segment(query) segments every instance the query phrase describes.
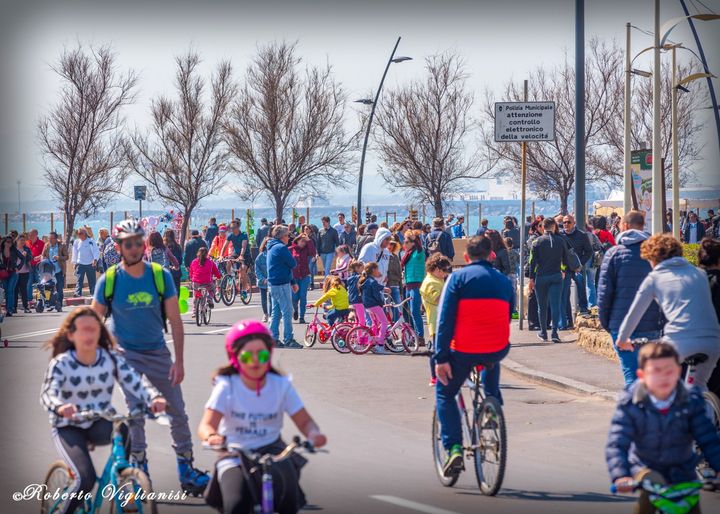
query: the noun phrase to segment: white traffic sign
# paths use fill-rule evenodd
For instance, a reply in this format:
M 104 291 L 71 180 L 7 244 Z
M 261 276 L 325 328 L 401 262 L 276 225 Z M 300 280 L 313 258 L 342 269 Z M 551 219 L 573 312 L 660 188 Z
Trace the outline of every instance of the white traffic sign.
M 496 102 L 495 107 L 495 142 L 547 141 L 555 140 L 555 102 Z

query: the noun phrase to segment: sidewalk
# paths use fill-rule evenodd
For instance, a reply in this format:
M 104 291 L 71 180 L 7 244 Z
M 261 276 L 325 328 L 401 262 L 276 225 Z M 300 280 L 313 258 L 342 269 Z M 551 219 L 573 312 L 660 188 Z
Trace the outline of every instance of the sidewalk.
M 509 355 L 503 362 L 503 369 L 528 380 L 576 394 L 599 397 L 613 402 L 623 387 L 623 380 L 619 364 L 606 358 L 588 352 L 576 345 L 577 335 L 574 331 L 565 331 L 560 333 L 563 342 L 558 344 L 541 341 L 537 336 L 538 332 L 525 330 L 519 331 L 518 323 L 515 319 L 511 326 L 511 339 L 512 345 Z

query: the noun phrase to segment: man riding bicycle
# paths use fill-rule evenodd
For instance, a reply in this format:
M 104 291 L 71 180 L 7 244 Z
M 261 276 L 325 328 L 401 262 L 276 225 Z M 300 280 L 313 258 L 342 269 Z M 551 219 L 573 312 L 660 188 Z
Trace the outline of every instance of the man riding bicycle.
M 442 473 L 447 477 L 458 474 L 463 468 L 462 432 L 460 415 L 455 397 L 473 369 L 480 364 L 485 365 L 484 386 L 486 393 L 502 402 L 499 386 L 500 369 L 498 364 L 509 352 L 510 319 L 514 308 L 515 298 L 510 279 L 495 269 L 487 259 L 492 251 L 491 241 L 483 236 L 474 236 L 468 243 L 464 255 L 467 266 L 451 274 L 447 280 L 440 301 L 435 353 L 437 378 L 436 393 L 437 412 L 441 427 L 442 444 L 449 454 Z
M 242 291 L 246 291 L 249 287 L 247 272 L 248 266 L 252 264 L 252 258 L 250 252 L 249 240 L 248 235 L 240 230 L 240 225 L 237 221 L 233 221 L 230 225 L 231 232 L 227 237 L 225 243 L 220 251 L 220 255 L 226 255 L 226 249 L 232 244 L 232 261 L 228 262 L 227 272 L 231 274 L 231 265 L 234 265 L 235 269 L 239 269 L 240 274 L 240 278 L 238 282 Z

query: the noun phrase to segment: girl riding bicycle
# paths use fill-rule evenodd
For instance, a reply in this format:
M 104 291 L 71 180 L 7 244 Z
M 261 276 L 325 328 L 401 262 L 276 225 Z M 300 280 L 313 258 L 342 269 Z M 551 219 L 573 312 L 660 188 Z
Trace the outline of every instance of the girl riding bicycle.
M 286 446 L 281 437 L 284 413 L 288 414 L 300 431 L 317 447 L 325 445 L 327 440 L 307 411 L 289 379 L 281 374 L 272 366 L 271 359 L 274 343 L 269 330 L 259 321 L 246 320 L 236 323 L 226 335 L 226 349 L 230 364 L 218 369 L 214 378 L 214 385 L 198 430 L 199 437 L 209 445 L 218 446 L 230 444 L 261 454 L 279 454 Z M 240 458 L 223 456 L 216 462 L 216 470 L 206 494 L 207 503 L 225 513 L 252 512 L 252 499 L 248 492 Z M 273 481 L 283 493 L 275 495 L 275 508 L 282 513 L 294 513 L 306 503 L 299 487 L 299 469 L 306 463 L 304 458 L 294 455 L 291 459 L 279 462 L 272 467 Z
M 208 250 L 205 246 L 198 249 L 197 256 L 190 265 L 189 272 L 189 277 L 194 291 L 202 288 L 206 288 L 208 292 L 208 301 L 210 308 L 214 307 L 213 300 L 213 296 L 215 289 L 215 285 L 213 277 L 221 280 L 222 276 L 215 262 L 208 257 Z
M 372 262 L 366 264 L 360 279 L 358 281 L 358 287 L 362 295 L 362 304 L 364 309 L 369 312 L 371 318 L 374 324 L 379 324 L 379 331 L 374 350 L 375 353 L 385 353 L 384 346 L 388 328 L 388 320 L 384 311 L 384 299 L 383 294 L 384 288 L 376 279 L 380 278 L 382 275 L 376 262 Z
M 96 480 L 96 473 L 89 452 L 89 446 L 108 445 L 111 441 L 112 423 L 104 419 L 74 423 L 72 419 L 73 415 L 83 410 L 100 411 L 110 410 L 113 390 L 115 383 L 120 385 L 126 397 L 138 399 L 156 413 L 165 411 L 165 399 L 115 351 L 115 344 L 101 319 L 88 305 L 76 309 L 66 317 L 57 333 L 44 347 L 52 349 L 52 356 L 44 380 L 40 400 L 42 405 L 49 411 L 53 439 L 60 455 L 72 469 L 75 480 L 74 488 L 68 489 L 67 493 L 76 492 L 91 493 Z M 73 512 L 83 501 L 76 496 L 67 503 L 63 512 Z
M 333 309 L 327 313 L 327 321 L 329 325 L 333 325 L 339 320 L 346 318 L 350 312 L 349 305 L 348 293 L 343 284 L 341 279 L 337 276 L 328 276 L 324 288 L 324 294 L 308 307 L 313 307 L 321 305 L 330 299 Z
M 354 312 L 356 324 L 365 325 L 365 311 L 362 302 L 362 295 L 358 287 L 358 283 L 364 269 L 364 265 L 363 261 L 353 260 L 349 266 L 350 274 L 346 282 L 349 303 Z

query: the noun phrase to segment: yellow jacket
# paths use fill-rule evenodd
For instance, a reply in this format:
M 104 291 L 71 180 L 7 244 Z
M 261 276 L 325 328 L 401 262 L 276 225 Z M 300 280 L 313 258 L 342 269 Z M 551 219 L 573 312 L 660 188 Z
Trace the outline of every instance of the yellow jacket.
M 437 319 L 439 302 L 444 284 L 443 280 L 427 273 L 420 287 L 420 291 L 422 302 L 426 312 L 428 323 L 429 334 L 432 338 L 437 330 Z
M 330 300 L 334 309 L 341 310 L 349 309 L 349 299 L 347 291 L 344 287 L 340 286 L 335 288 L 331 288 L 318 299 L 315 303 L 316 305 L 320 305 L 326 301 Z

